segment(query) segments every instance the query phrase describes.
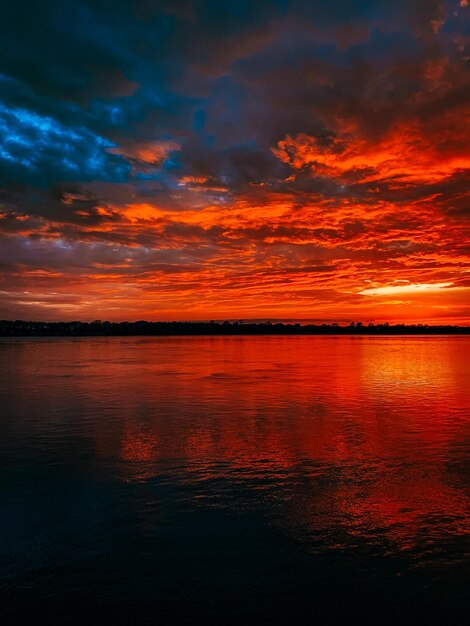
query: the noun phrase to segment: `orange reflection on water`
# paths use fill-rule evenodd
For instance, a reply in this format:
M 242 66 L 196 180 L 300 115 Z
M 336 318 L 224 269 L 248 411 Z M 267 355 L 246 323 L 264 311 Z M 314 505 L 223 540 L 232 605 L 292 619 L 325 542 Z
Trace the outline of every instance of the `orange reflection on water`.
M 335 522 L 352 532 L 367 533 L 380 528 L 403 549 L 412 545 L 428 521 L 444 515 L 455 533 L 468 529 L 467 505 L 459 463 L 468 441 L 469 427 L 467 412 L 469 407 L 467 351 L 470 341 L 459 338 L 330 338 L 260 337 L 196 339 L 150 340 L 140 345 L 141 362 L 120 383 L 131 400 L 147 410 L 144 436 L 138 414 L 126 413 L 118 455 L 125 463 L 121 469 L 127 479 L 146 479 L 175 464 L 179 466 L 177 480 L 187 483 L 206 481 L 208 492 L 212 478 L 223 478 L 238 484 L 255 483 L 260 492 L 274 488 L 278 499 L 284 500 L 283 523 L 306 532 L 323 531 Z M 115 349 L 126 352 L 132 345 L 122 341 Z
M 267 511 L 283 528 L 300 537 L 339 528 L 350 536 L 386 536 L 399 550 L 433 541 L 449 532 L 458 535 L 469 530 L 464 462 L 470 448 L 469 338 L 455 337 L 218 337 L 210 338 L 130 338 L 48 344 L 46 353 L 41 353 L 41 366 L 49 382 L 59 375 L 55 403 L 77 398 L 75 410 L 86 414 L 83 427 L 93 441 L 97 456 L 124 481 L 145 481 L 159 476 L 190 489 L 196 484 L 198 504 L 212 506 L 221 480 L 226 489 L 255 494 L 250 505 Z M 222 506 L 237 506 L 236 499 L 218 503 Z M 31 357 L 22 366 L 27 369 L 35 364 Z

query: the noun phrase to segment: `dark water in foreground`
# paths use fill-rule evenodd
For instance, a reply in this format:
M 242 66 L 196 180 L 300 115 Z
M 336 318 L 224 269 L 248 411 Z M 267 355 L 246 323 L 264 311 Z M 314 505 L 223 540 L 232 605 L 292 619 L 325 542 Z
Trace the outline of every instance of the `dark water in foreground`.
M 0 340 L 0 606 L 8 624 L 229 624 L 362 623 L 391 624 L 463 624 L 468 614 L 469 498 L 470 414 L 470 337 L 265 337 L 157 338 L 23 339 Z

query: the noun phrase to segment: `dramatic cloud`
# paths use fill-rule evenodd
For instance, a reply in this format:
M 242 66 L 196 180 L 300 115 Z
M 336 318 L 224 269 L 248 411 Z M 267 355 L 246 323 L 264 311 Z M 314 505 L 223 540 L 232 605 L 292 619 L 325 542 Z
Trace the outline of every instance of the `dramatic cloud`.
M 76 180 L 85 181 L 98 179 L 122 181 L 126 179 L 131 167 L 123 160 L 105 151 L 115 145 L 111 142 L 96 135 L 85 128 L 67 128 L 50 117 L 42 116 L 25 109 L 9 109 L 0 104 L 0 157 L 1 163 L 0 180 L 9 182 L 18 180 L 40 185 L 56 182 L 60 180 Z
M 302 1 L 134 0 L 113 5 L 105 0 L 19 2 L 1 8 L 0 38 L 0 317 L 150 319 L 264 318 L 468 322 L 470 287 L 469 247 L 470 165 L 470 6 L 459 0 Z

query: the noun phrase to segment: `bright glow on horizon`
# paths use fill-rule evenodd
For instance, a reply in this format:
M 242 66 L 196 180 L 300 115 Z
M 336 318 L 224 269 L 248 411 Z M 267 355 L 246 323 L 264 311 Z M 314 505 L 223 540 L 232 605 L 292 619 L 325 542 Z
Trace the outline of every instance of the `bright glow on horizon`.
M 442 290 L 440 289 L 452 288 L 453 283 L 449 282 L 443 282 L 445 283 L 400 284 L 371 288 L 363 290 L 359 292 L 362 295 L 372 296 L 379 295 L 379 296 L 386 295 L 411 294 L 427 292 L 436 292 Z M 453 289 L 458 289 L 454 287 Z

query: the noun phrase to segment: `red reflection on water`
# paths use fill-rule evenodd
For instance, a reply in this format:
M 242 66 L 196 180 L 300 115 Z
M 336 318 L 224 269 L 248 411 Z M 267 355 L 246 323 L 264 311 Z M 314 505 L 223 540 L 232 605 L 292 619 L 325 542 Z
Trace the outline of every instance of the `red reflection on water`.
M 48 346 L 50 363 L 40 363 L 48 380 L 65 373 L 72 360 L 82 366 L 69 378 L 62 378 L 56 401 L 76 395 L 86 411 L 101 418 L 87 420 L 85 428 L 94 442 L 96 451 L 123 480 L 145 480 L 164 472 L 179 483 L 199 482 L 198 498 L 209 503 L 212 478 L 221 478 L 257 491 L 256 507 L 268 507 L 274 498 L 278 522 L 293 532 L 316 533 L 334 526 L 345 528 L 350 535 L 382 532 L 402 550 L 424 541 L 433 542 L 432 532 L 460 534 L 470 530 L 463 463 L 470 449 L 470 375 L 468 359 L 470 339 L 450 337 L 324 337 L 222 337 L 217 338 L 131 339 L 60 344 Z
M 158 437 L 151 433 L 144 432 L 138 428 L 130 428 L 123 433 L 121 450 L 120 451 L 120 456 L 122 460 L 130 462 L 149 462 L 154 461 L 158 458 L 159 454 Z
M 184 467 L 177 479 L 188 482 L 226 476 L 232 481 L 259 480 L 258 490 L 274 482 L 277 496 L 285 501 L 283 523 L 318 532 L 334 524 L 341 524 L 352 533 L 381 529 L 405 550 L 413 545 L 424 525 L 439 517 L 441 531 L 446 525 L 450 532 L 462 533 L 469 529 L 466 498 L 459 464 L 468 448 L 469 423 L 468 366 L 466 355 L 470 342 L 454 338 L 232 338 L 173 340 L 169 355 L 162 354 L 165 343 L 140 344 L 141 363 L 132 376 L 118 379 L 131 403 L 147 407 L 149 414 L 144 431 L 138 414 L 127 413 L 117 454 L 126 462 L 123 470 L 127 479 L 146 479 L 175 462 Z

